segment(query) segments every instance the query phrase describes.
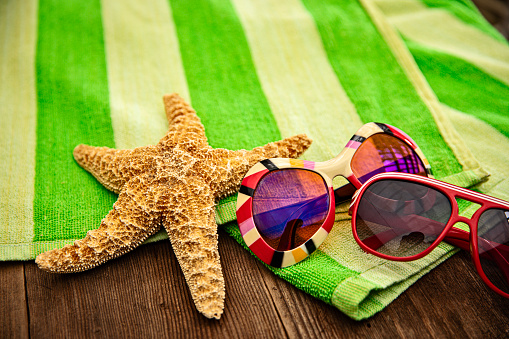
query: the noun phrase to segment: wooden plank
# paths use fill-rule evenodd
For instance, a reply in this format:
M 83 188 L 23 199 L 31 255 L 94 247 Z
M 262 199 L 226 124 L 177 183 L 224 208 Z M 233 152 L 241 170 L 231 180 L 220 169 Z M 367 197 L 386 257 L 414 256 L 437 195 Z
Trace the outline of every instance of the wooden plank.
M 280 317 L 290 338 L 300 337 L 311 338 L 337 338 L 346 337 L 346 333 L 343 328 L 344 324 L 350 323 L 355 325 L 356 323 L 338 310 L 338 309 L 319 300 L 299 290 L 287 282 L 277 277 L 273 274 L 265 267 L 261 263 L 257 262 L 261 273 L 269 291 L 271 292 L 272 299 L 278 311 Z
M 326 338 L 349 337 L 389 338 L 402 337 L 462 337 L 467 338 L 490 337 L 509 337 L 509 300 L 502 298 L 486 287 L 476 272 L 467 252 L 462 252 L 444 263 L 419 280 L 384 310 L 373 317 L 362 321 L 354 321 L 335 308 L 313 298 L 273 275 L 264 267 L 260 265 L 260 269 L 264 274 L 264 278 L 283 323 L 291 337 L 301 336 Z
M 226 299 L 224 321 L 224 325 L 236 327 L 232 337 L 240 338 L 282 338 L 287 337 L 286 330 L 279 317 L 275 306 L 264 282 L 264 278 L 255 263 L 256 259 L 232 238 L 225 233 L 220 231 L 219 249 L 225 274 L 226 288 Z
M 28 338 L 28 316 L 25 292 L 25 287 L 24 266 L 23 262 L 0 262 L 0 322 L 0 338 Z
M 504 298 L 493 292 L 487 287 L 478 275 L 473 265 L 469 253 L 462 251 L 432 271 L 413 285 L 385 310 L 383 315 L 391 318 L 398 328 L 399 334 L 428 334 L 433 337 L 453 337 L 472 338 L 487 337 L 494 338 L 509 337 L 509 300 Z
M 89 271 L 75 274 L 59 275 L 40 271 L 33 262 L 27 264 L 27 288 L 31 321 L 30 335 L 37 338 L 54 337 L 222 337 L 285 337 L 286 334 L 257 269 L 251 263 L 252 258 L 231 238 L 220 232 L 220 249 L 225 276 L 227 292 L 225 313 L 219 321 L 207 319 L 196 311 L 182 273 L 168 241 L 142 246 L 131 253 Z
M 30 315 L 30 334 L 34 337 L 191 337 L 251 338 L 318 337 L 322 338 L 353 337 L 393 338 L 398 337 L 509 337 L 509 300 L 500 297 L 486 288 L 474 270 L 467 252 L 458 254 L 422 278 L 385 309 L 373 317 L 363 321 L 354 321 L 335 308 L 308 295 L 275 276 L 231 238 L 220 230 L 220 249 L 227 290 L 225 313 L 219 321 L 206 319 L 196 311 L 169 242 L 165 241 L 144 246 L 123 257 L 88 272 L 66 275 L 54 275 L 42 272 L 32 263 L 27 263 L 27 287 Z

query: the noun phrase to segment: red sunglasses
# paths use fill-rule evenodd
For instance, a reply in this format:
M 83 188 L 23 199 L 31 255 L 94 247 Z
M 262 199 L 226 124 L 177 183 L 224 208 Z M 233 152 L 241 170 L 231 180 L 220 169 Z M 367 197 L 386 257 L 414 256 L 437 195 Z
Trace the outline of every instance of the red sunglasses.
M 355 195 L 350 208 L 354 238 L 365 251 L 385 259 L 401 261 L 407 261 L 419 259 L 430 253 L 442 240 L 470 252 L 477 271 L 485 283 L 493 290 L 504 297 L 509 298 L 509 202 L 430 178 L 402 173 L 383 173 L 375 176 L 368 180 Z M 458 198 L 481 205 L 470 219 L 459 215 Z M 470 233 L 452 226 L 459 221 L 469 225 Z
M 335 204 L 348 198 L 370 178 L 379 173 L 395 171 L 431 176 L 429 163 L 412 139 L 398 128 L 378 123 L 368 123 L 360 128 L 336 158 L 323 162 L 315 162 L 292 159 L 269 159 L 261 161 L 252 167 L 243 179 L 237 200 L 237 220 L 244 240 L 254 254 L 264 262 L 275 267 L 285 267 L 296 263 L 306 258 L 324 241 L 331 229 L 334 221 Z M 350 183 L 333 191 L 331 179 L 339 175 L 347 178 Z

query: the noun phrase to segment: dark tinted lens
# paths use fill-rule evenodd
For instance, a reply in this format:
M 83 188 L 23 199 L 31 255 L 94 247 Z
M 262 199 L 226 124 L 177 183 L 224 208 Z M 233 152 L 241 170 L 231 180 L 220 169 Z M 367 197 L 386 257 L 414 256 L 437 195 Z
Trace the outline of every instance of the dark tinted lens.
M 426 176 L 427 174 L 422 161 L 412 148 L 399 139 L 387 134 L 380 133 L 371 136 L 362 143 L 356 151 L 352 159 L 351 166 L 353 172 L 360 182 L 363 183 L 376 174 L 387 172 L 401 172 L 421 175 Z
M 263 239 L 273 248 L 280 251 L 285 251 L 298 247 L 311 238 L 325 221 L 329 207 L 329 199 L 328 188 L 323 178 L 318 173 L 302 169 L 283 169 L 270 172 L 261 179 L 253 195 L 253 216 L 254 222 Z
M 489 280 L 499 289 L 506 293 L 509 293 L 509 224 L 508 220 L 509 216 L 509 211 L 500 209 L 489 209 L 482 214 L 479 220 L 478 227 L 478 251 L 481 264 L 483 271 Z
M 418 254 L 427 249 L 438 237 L 444 229 L 451 215 L 452 208 L 450 202 L 446 196 L 437 190 L 420 184 L 397 180 L 382 180 L 374 183 L 368 187 L 361 197 L 357 211 L 355 227 L 360 240 L 368 247 L 382 254 L 398 257 L 406 257 Z

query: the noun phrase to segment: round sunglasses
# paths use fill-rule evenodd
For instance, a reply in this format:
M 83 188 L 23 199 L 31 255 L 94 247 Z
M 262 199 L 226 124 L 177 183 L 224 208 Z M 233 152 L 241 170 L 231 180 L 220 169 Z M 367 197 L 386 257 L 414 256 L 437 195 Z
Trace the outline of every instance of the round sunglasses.
M 442 240 L 470 252 L 476 269 L 484 282 L 493 290 L 504 297 L 509 298 L 509 202 L 470 190 L 430 178 L 402 173 L 384 173 L 373 177 L 364 184 L 354 197 L 350 209 L 354 237 L 363 250 L 382 258 L 391 260 L 404 261 L 416 260 L 430 253 Z M 458 198 L 481 205 L 470 218 L 459 215 Z M 452 227 L 459 222 L 469 225 L 470 232 Z
M 303 260 L 319 247 L 333 227 L 336 204 L 348 198 L 370 178 L 380 173 L 397 171 L 431 177 L 431 170 L 427 160 L 413 140 L 403 132 L 395 127 L 379 123 L 368 123 L 360 128 L 336 157 L 328 161 L 320 162 L 278 158 L 264 160 L 254 165 L 248 172 L 242 181 L 237 200 L 237 219 L 241 233 L 245 242 L 255 255 L 265 263 L 275 267 L 287 267 Z M 339 175 L 345 177 L 349 183 L 335 190 L 332 185 L 332 179 Z

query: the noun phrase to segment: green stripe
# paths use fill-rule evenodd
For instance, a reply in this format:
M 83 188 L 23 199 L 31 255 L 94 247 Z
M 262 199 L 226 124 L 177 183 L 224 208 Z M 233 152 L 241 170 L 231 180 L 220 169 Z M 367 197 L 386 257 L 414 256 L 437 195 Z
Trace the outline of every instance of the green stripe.
M 346 267 L 341 265 L 318 248 L 308 259 L 302 261 L 297 264 L 284 268 L 277 268 L 263 264 L 278 276 L 286 280 L 298 288 L 315 297 L 327 303 L 332 303 L 332 297 L 338 285 L 345 280 L 359 275 L 359 273 Z M 237 222 L 229 222 L 223 226 L 225 230 L 228 234 L 236 239 L 244 248 L 252 253 L 243 240 Z
M 505 42 L 500 42 L 473 26 L 462 21 L 444 9 L 430 9 L 417 0 L 405 0 L 406 7 L 402 10 L 400 1 L 396 0 L 395 2 L 383 1 L 380 7 L 388 22 L 393 25 L 405 39 L 411 40 L 436 50 L 453 55 L 473 64 L 494 77 L 509 84 L 509 45 Z
M 231 149 L 252 148 L 280 138 L 280 134 L 262 90 L 242 27 L 230 3 L 226 0 L 170 1 L 180 45 L 182 58 L 192 103 L 203 123 L 211 146 Z
M 343 266 L 319 249 L 317 249 L 309 258 L 287 268 L 279 269 L 273 267 L 269 267 L 276 275 L 286 280 L 298 288 L 313 296 L 327 303 L 331 304 L 334 291 L 341 282 L 351 277 L 359 275 L 359 273 L 344 266 Z
M 38 37 L 36 53 L 36 83 L 38 100 L 35 192 L 34 205 L 34 241 L 47 241 L 57 239 L 82 238 L 87 229 L 99 227 L 99 222 L 108 212 L 117 197 L 106 190 L 90 175 L 76 164 L 72 156 L 73 148 L 81 143 L 99 146 L 114 146 L 109 108 L 106 69 L 101 18 L 99 1 L 72 1 L 40 0 Z
M 509 137 L 509 86 L 492 77 L 473 65 L 459 58 L 430 49 L 420 44 L 410 41 L 405 41 L 423 73 L 441 102 L 462 112 L 468 113 L 493 126 L 505 136 Z
M 231 0 L 244 28 L 259 78 L 275 119 L 283 137 L 305 132 L 313 141 L 313 145 L 302 157 L 307 160 L 324 161 L 334 158 L 358 129 L 362 123 L 353 105 L 338 80 L 329 62 L 313 18 L 299 0 Z M 340 120 L 341 124 L 334 124 L 334 128 L 330 128 L 332 122 Z M 285 20 L 279 19 L 283 12 Z
M 504 37 L 483 17 L 475 5 L 469 0 L 458 0 L 454 1 L 448 0 L 419 0 L 427 6 L 431 8 L 445 9 L 467 24 L 474 26 L 481 31 L 489 35 L 495 39 L 501 42 L 507 43 Z
M 347 279 L 339 283 L 332 296 L 331 303 L 352 318 L 356 320 L 361 320 L 369 317 L 380 311 L 395 299 L 420 278 L 444 261 L 460 250 L 444 243 L 442 243 L 432 253 L 433 258 L 424 258 L 422 262 L 417 261 L 405 263 L 385 261 L 387 270 L 383 271 L 375 270 L 367 270 L 360 274 Z M 392 280 L 394 275 L 398 276 L 398 272 L 402 274 L 401 278 Z M 414 267 L 409 272 L 408 267 Z
M 303 0 L 304 4 L 314 17 L 323 42 L 333 69 L 364 122 L 374 121 L 388 123 L 400 128 L 409 134 L 419 145 L 429 160 L 437 177 L 443 177 L 461 172 L 461 167 L 450 148 L 443 139 L 429 110 L 419 96 L 391 51 L 358 1 L 316 0 Z

